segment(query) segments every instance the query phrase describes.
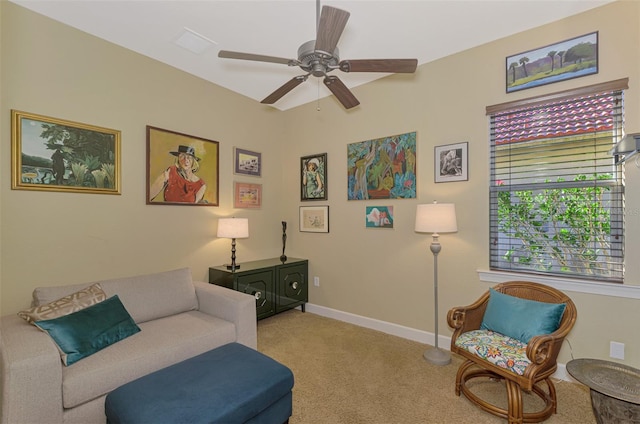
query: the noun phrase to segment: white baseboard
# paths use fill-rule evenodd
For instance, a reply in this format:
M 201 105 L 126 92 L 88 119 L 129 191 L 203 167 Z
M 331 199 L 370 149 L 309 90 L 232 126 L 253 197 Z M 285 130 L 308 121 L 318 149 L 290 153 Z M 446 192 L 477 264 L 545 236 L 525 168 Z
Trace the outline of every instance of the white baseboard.
M 311 313 L 349 323 L 355 325 L 383 332 L 392 335 L 433 346 L 435 338 L 433 333 L 383 321 L 353 314 L 313 304 L 307 303 L 305 306 L 305 310 Z M 558 368 L 552 377 L 561 380 L 576 382 L 566 371 L 565 364 L 558 363 Z M 438 348 L 449 350 L 451 341 L 450 337 L 438 335 Z

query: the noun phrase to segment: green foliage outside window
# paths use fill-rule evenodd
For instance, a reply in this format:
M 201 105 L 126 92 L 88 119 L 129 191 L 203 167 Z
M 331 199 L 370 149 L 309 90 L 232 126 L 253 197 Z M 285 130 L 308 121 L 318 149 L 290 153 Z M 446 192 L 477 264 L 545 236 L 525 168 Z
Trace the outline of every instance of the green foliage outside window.
M 607 275 L 611 256 L 610 234 L 611 230 L 611 213 L 602 197 L 612 189 L 605 185 L 596 185 L 595 180 L 612 180 L 610 173 L 591 176 L 579 175 L 574 179 L 576 187 L 554 187 L 532 190 L 500 191 L 498 195 L 498 221 L 499 231 L 519 241 L 517 246 L 511 245 L 503 256 L 504 260 L 530 270 L 571 272 L 575 270 L 594 275 Z M 588 181 L 594 181 L 593 185 L 584 183 Z M 558 179 L 557 183 L 563 183 L 564 179 Z

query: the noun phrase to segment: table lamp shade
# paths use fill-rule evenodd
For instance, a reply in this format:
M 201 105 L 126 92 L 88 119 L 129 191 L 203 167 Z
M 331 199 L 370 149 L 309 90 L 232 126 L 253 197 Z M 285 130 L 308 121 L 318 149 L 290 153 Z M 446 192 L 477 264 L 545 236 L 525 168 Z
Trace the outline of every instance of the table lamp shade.
M 415 224 L 415 231 L 426 233 L 444 233 L 457 232 L 457 225 L 455 208 L 455 204 L 448 203 L 439 204 L 435 202 L 431 204 L 422 204 L 417 206 Z
M 217 237 L 222 238 L 229 238 L 233 239 L 244 238 L 249 238 L 248 218 L 220 218 L 218 221 Z

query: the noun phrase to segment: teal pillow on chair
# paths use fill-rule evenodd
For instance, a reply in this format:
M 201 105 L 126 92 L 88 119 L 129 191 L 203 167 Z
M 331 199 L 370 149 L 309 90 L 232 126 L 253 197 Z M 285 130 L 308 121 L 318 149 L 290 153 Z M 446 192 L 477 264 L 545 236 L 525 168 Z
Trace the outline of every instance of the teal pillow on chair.
M 135 323 L 119 299 L 116 295 L 102 302 L 73 313 L 55 319 L 36 321 L 34 324 L 44 331 L 46 331 L 55 342 L 60 350 L 63 363 L 68 366 L 106 347 L 132 335 L 141 330 Z
M 535 335 L 549 334 L 558 329 L 563 314 L 566 307 L 564 303 L 556 304 L 524 299 L 504 294 L 490 288 L 490 295 L 481 326 L 482 329 L 494 331 L 526 343 Z

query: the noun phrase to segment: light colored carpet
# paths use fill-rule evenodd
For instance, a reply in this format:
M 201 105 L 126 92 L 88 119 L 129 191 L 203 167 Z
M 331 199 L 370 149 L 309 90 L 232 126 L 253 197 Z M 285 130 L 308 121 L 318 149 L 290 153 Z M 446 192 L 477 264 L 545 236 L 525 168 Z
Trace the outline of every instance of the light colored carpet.
M 462 359 L 454 355 L 451 365 L 435 366 L 425 361 L 422 356 L 427 345 L 298 310 L 291 310 L 258 322 L 258 350 L 268 355 L 292 369 L 295 379 L 291 424 L 312 424 L 335 423 L 344 424 L 483 423 L 503 423 L 507 422 L 478 409 L 463 396 L 457 397 L 454 392 L 455 376 Z M 551 424 L 569 423 L 588 424 L 596 422 L 591 410 L 588 387 L 563 381 L 557 381 L 556 386 L 558 397 L 558 413 L 545 422 Z M 474 387 L 482 397 L 499 405 L 506 405 L 506 393 L 501 382 L 478 380 Z M 525 412 L 542 402 L 534 395 L 524 394 Z

